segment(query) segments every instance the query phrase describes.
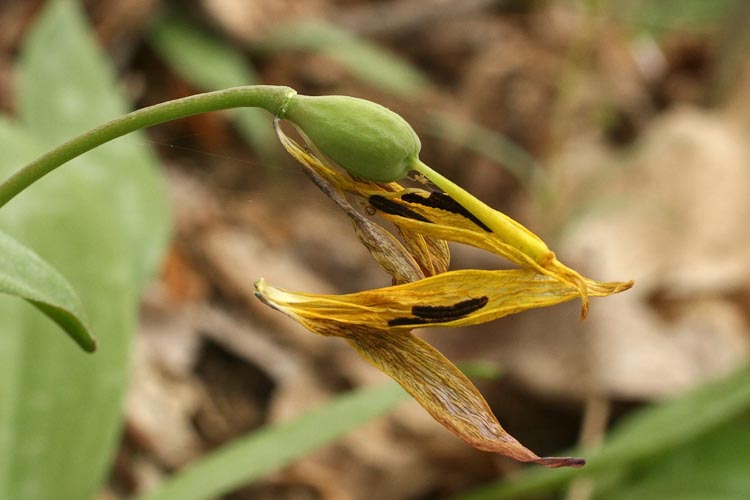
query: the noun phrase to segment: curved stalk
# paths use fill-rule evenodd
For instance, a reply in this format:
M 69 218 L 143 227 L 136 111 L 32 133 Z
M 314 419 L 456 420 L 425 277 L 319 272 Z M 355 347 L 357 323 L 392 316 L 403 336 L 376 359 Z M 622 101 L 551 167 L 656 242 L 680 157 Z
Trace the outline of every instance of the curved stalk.
M 86 132 L 70 140 L 39 157 L 19 170 L 0 185 L 0 208 L 29 186 L 58 167 L 92 149 L 112 140 L 132 132 L 169 121 L 207 112 L 243 107 L 260 107 L 276 115 L 282 114 L 287 103 L 296 93 L 293 89 L 283 86 L 256 85 L 231 88 L 213 92 L 198 94 L 136 110 Z

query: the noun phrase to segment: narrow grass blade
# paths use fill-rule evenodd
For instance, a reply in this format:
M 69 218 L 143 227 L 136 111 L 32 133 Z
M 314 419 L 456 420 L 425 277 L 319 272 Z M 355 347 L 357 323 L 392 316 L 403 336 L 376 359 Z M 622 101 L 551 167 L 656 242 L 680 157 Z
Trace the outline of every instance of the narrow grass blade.
M 137 500 L 200 500 L 217 497 L 284 467 L 318 448 L 327 444 L 371 420 L 385 414 L 410 397 L 399 385 L 388 383 L 381 386 L 363 388 L 341 396 L 324 406 L 288 422 L 262 428 L 221 448 L 191 464 L 153 491 L 140 496 Z M 482 362 L 461 363 L 461 368 L 468 377 L 490 380 L 501 377 L 501 368 L 496 365 Z
M 207 33 L 200 27 L 174 16 L 165 16 L 151 28 L 149 35 L 151 45 L 174 71 L 191 84 L 202 90 L 210 91 L 239 86 L 260 83 L 259 78 L 247 57 L 243 53 L 228 42 L 220 40 L 217 36 Z M 233 109 L 231 114 L 239 130 L 250 145 L 264 161 L 275 162 L 279 159 L 280 150 L 268 118 L 262 110 L 256 109 Z
M 550 205 L 553 195 L 547 174 L 543 166 L 528 152 L 515 142 L 504 136 L 475 123 L 460 118 L 448 113 L 435 111 L 428 116 L 429 122 L 427 133 L 443 140 L 450 141 L 483 156 L 496 163 L 514 177 L 535 200 L 543 206 Z
M 220 496 L 280 468 L 330 442 L 372 419 L 385 413 L 409 397 L 398 385 L 390 384 L 363 389 L 341 396 L 325 406 L 289 422 L 267 427 L 237 440 L 190 465 L 156 490 L 141 497 L 137 500 L 203 500 Z
M 602 447 L 596 452 L 587 456 L 587 466 L 581 469 L 567 469 L 555 471 L 531 469 L 515 478 L 486 486 L 454 498 L 454 500 L 500 500 L 518 498 L 534 494 L 559 490 L 574 478 L 593 475 L 630 467 L 658 456 L 665 456 L 678 447 L 698 438 L 746 413 L 750 405 L 750 371 L 746 368 L 726 378 L 703 386 L 677 399 L 642 410 L 628 418 L 615 428 Z
M 425 90 L 428 84 L 427 78 L 415 67 L 382 48 L 335 26 L 319 20 L 311 20 L 291 23 L 282 26 L 268 36 L 259 46 L 262 51 L 298 50 L 319 53 L 338 61 L 354 75 L 384 90 L 407 97 L 412 97 Z
M 750 482 L 747 477 L 750 468 L 750 412 L 745 417 L 725 425 L 706 435 L 684 446 L 678 448 L 668 455 L 640 467 L 624 481 L 618 481 L 595 497 L 602 500 L 745 500 L 750 498 Z

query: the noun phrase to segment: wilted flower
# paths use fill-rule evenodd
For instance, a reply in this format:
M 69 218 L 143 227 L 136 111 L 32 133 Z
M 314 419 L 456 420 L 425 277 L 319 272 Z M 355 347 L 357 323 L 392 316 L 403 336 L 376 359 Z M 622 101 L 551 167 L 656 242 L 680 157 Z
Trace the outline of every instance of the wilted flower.
M 454 327 L 482 323 L 529 309 L 557 304 L 580 297 L 583 301 L 582 316 L 586 312 L 589 296 L 605 296 L 628 289 L 633 283 L 602 283 L 587 279 L 562 264 L 538 237 L 517 222 L 487 206 L 448 180 L 418 162 L 413 167 L 426 175 L 446 192 L 404 187 L 396 182 L 382 183 L 362 179 L 333 167 L 312 141 L 304 149 L 282 131 L 277 118 L 276 130 L 283 145 L 303 166 L 310 177 L 352 220 L 356 233 L 382 268 L 392 275 L 394 286 L 344 295 L 320 295 L 292 292 L 268 286 L 263 279 L 256 281 L 256 294 L 263 302 L 293 318 L 315 333 L 344 338 L 369 362 L 396 380 L 440 423 L 474 447 L 503 454 L 520 461 L 539 463 L 549 467 L 582 465 L 584 460 L 573 458 L 539 457 L 522 445 L 504 430 L 477 389 L 457 367 L 428 344 L 410 333 L 412 329 L 430 326 Z M 502 256 L 521 267 L 513 270 L 468 270 L 448 271 L 449 257 L 447 241 L 464 243 Z M 365 215 L 381 215 L 394 225 L 402 241 Z

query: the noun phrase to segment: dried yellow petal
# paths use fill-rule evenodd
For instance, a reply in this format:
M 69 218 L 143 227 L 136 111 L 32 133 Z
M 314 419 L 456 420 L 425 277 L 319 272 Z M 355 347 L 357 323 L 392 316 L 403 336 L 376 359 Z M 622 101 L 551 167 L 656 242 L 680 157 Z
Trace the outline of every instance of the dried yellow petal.
M 540 457 L 525 447 L 503 429 L 483 397 L 469 379 L 452 363 L 427 343 L 409 333 L 395 334 L 366 327 L 347 328 L 347 340 L 367 361 L 396 380 L 434 419 L 473 447 L 483 450 L 498 453 L 523 462 L 534 462 L 550 467 L 570 466 L 577 467 L 584 464 L 583 459 L 567 457 Z
M 445 178 L 430 170 L 430 178 L 451 193 L 431 192 L 419 189 L 405 189 L 397 183 L 381 184 L 352 178 L 335 169 L 325 165 L 323 161 L 303 149 L 277 126 L 277 132 L 285 148 L 309 170 L 316 172 L 336 189 L 346 191 L 367 201 L 370 207 L 395 225 L 402 235 L 419 235 L 439 243 L 435 245 L 426 244 L 415 238 L 406 241 L 408 251 L 418 264 L 424 276 L 431 276 L 441 269 L 447 269 L 448 255 L 446 241 L 454 241 L 490 251 L 520 266 L 557 279 L 576 288 L 582 301 L 581 317 L 586 317 L 589 304 L 588 280 L 575 271 L 561 263 L 543 241 L 522 225 L 498 211 L 491 208 Z M 404 279 L 395 279 L 394 283 L 404 283 Z M 419 251 L 426 249 L 430 252 L 426 255 Z M 375 255 L 382 267 L 384 262 Z
M 588 308 L 588 280 L 559 261 L 553 252 L 548 251 L 544 260 L 538 261 L 524 251 L 523 247 L 514 246 L 462 205 L 445 193 L 404 190 L 387 196 L 378 195 L 370 195 L 369 202 L 383 217 L 405 229 L 430 237 L 462 243 L 492 252 L 518 265 L 542 274 L 555 278 L 576 288 L 583 303 L 582 310 L 582 318 L 586 315 Z M 529 231 L 513 221 L 524 233 Z M 498 216 L 507 217 L 499 212 L 494 211 Z
M 262 280 L 256 281 L 256 294 L 279 310 L 298 320 L 313 330 L 315 321 L 327 320 L 350 325 L 364 325 L 380 329 L 408 329 L 432 326 L 463 326 L 483 323 L 526 310 L 558 304 L 578 297 L 578 289 L 556 279 L 521 269 L 515 270 L 462 270 L 445 273 L 410 283 L 344 295 L 321 295 L 291 292 L 269 286 Z M 633 283 L 591 283 L 591 295 L 604 296 L 628 289 Z
M 443 272 L 447 270 L 450 258 L 447 243 L 409 230 L 396 224 L 397 229 L 404 240 L 404 245 L 381 226 L 364 216 L 352 207 L 342 192 L 343 189 L 359 193 L 362 188 L 371 192 L 384 193 L 404 190 L 397 182 L 385 185 L 351 178 L 323 164 L 321 160 L 301 147 L 284 133 L 277 119 L 274 123 L 277 134 L 285 148 L 301 163 L 306 173 L 320 189 L 340 207 L 351 219 L 357 236 L 381 267 L 393 276 L 394 284 L 405 283 Z

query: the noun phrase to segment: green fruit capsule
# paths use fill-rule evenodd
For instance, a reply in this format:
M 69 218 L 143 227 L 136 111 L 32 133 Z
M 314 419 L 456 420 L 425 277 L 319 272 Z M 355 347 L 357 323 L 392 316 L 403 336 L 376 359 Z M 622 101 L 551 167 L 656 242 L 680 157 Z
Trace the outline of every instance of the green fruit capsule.
M 294 95 L 280 115 L 295 124 L 315 147 L 353 175 L 376 182 L 393 182 L 405 177 L 417 160 L 421 145 L 418 137 L 412 128 L 402 117 L 385 107 L 366 100 L 345 96 L 314 96 Z

